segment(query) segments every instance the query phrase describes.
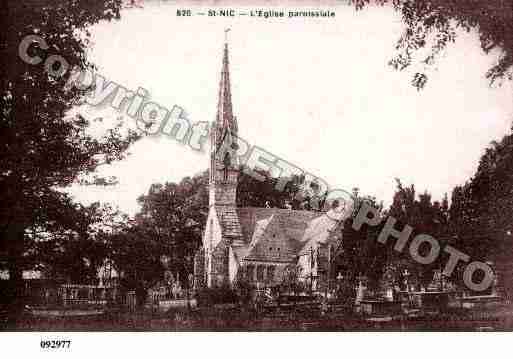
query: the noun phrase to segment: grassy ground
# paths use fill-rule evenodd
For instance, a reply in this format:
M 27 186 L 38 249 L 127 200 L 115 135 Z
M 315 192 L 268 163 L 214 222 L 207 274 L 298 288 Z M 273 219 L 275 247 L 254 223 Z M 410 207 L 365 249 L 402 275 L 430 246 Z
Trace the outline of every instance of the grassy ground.
M 44 317 L 25 314 L 17 323 L 15 327 L 5 329 L 10 330 L 35 331 L 374 331 L 378 330 L 389 331 L 458 331 L 513 330 L 513 307 L 505 305 L 487 309 L 455 310 L 446 313 L 405 315 L 390 317 L 365 317 L 340 308 L 322 316 L 317 306 L 266 310 L 258 313 L 251 309 L 209 307 L 183 311 L 171 310 L 165 313 L 157 313 L 144 309 L 131 313 L 115 310 L 99 315 L 68 317 Z

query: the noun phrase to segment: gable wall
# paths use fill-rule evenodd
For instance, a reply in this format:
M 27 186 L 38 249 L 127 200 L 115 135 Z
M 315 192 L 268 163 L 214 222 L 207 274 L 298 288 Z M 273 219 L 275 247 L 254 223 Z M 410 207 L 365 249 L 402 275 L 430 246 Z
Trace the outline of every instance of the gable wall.
M 228 249 L 226 244 L 222 237 L 221 227 L 218 218 L 216 211 L 214 206 L 211 205 L 203 238 L 203 244 L 205 255 L 205 262 L 206 284 L 210 287 L 227 280 L 228 272 Z
M 240 265 L 231 247 L 229 250 L 229 264 L 228 262 L 229 280 L 232 284 L 235 280 L 240 267 Z
M 214 206 L 210 206 L 209 212 L 203 237 L 203 246 L 207 252 L 211 248 L 215 248 L 222 238 L 222 234 L 220 225 L 216 211 Z
M 248 259 L 283 262 L 289 262 L 295 259 L 297 251 L 294 241 L 286 237 L 283 231 L 279 229 L 270 231 L 266 231 L 248 255 Z

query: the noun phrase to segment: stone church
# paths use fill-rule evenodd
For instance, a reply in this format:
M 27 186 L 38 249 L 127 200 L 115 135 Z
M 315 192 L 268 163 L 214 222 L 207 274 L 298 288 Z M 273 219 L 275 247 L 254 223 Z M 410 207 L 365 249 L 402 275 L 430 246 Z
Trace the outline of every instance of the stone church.
M 228 45 L 225 43 L 223 56 L 216 119 L 211 128 L 211 152 L 209 172 L 209 212 L 203 235 L 202 247 L 195 256 L 195 288 L 231 285 L 240 275 L 259 289 L 281 283 L 285 269 L 296 268 L 300 278 L 313 288 L 320 288 L 319 282 L 325 280 L 328 270 L 328 263 L 331 251 L 340 240 L 336 235 L 342 231 L 334 231 L 341 221 L 340 217 L 333 216 L 326 212 L 270 208 L 237 207 L 236 196 L 240 166 L 227 151 L 222 159 L 217 150 L 223 141 L 229 141 L 236 146 L 236 138 L 238 131 L 238 124 L 233 112 L 231 96 Z M 344 219 L 348 216 L 344 213 Z

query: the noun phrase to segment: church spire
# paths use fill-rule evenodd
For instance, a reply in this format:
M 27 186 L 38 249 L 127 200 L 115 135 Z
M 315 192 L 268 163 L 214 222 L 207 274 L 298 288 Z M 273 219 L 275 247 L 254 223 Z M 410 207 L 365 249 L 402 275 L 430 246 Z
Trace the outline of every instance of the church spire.
M 228 44 L 225 38 L 225 40 L 222 63 L 221 76 L 219 88 L 217 111 L 216 117 L 211 134 L 211 151 L 209 205 L 222 205 L 235 207 L 236 203 L 236 193 L 238 180 L 239 168 L 236 153 L 237 147 L 237 123 L 233 114 L 230 83 L 229 62 Z M 229 30 L 225 30 L 225 36 L 228 31 Z
M 216 122 L 217 127 L 221 130 L 221 136 L 226 135 L 227 129 L 230 134 L 237 134 L 237 126 L 235 117 L 233 117 L 229 68 L 229 56 L 227 36 L 229 29 L 225 29 L 225 40 L 221 76 L 219 88 L 217 113 Z

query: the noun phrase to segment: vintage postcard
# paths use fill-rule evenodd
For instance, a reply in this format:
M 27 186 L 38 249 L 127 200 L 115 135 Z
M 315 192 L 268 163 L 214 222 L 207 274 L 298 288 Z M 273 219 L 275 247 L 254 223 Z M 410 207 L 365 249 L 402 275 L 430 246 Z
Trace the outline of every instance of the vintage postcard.
M 38 332 L 38 351 L 65 351 L 73 347 L 72 336 L 51 336 L 56 332 L 295 332 L 512 331 L 513 323 L 513 2 L 504 0 L 322 0 L 312 1 L 30 0 L 8 1 L 2 28 L 0 151 L 0 329 L 7 332 Z

